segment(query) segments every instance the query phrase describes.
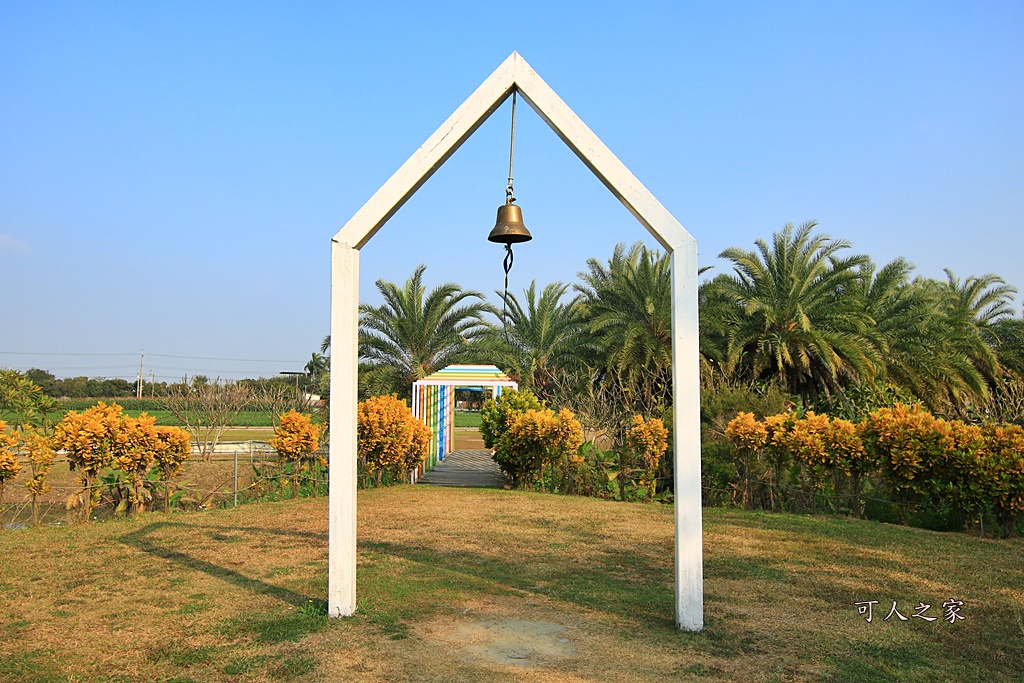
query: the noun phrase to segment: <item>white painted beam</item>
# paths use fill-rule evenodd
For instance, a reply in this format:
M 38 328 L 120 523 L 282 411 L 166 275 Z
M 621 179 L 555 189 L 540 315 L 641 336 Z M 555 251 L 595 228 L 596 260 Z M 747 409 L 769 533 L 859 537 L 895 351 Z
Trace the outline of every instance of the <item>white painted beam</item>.
M 463 143 L 475 132 L 512 92 L 514 86 L 512 73 L 517 55 L 513 52 L 383 185 L 336 234 L 335 240 L 361 249 L 374 235 Z
M 357 459 L 358 349 L 358 310 L 359 250 L 347 245 L 332 241 L 331 352 L 329 463 L 329 557 L 328 612 L 330 616 L 352 616 L 356 610 Z
M 703 582 L 701 453 L 699 408 L 700 404 L 697 243 L 691 242 L 672 251 L 671 272 L 672 282 L 673 416 L 676 605 L 676 623 L 681 630 L 700 631 L 703 627 Z
M 535 111 L 577 156 L 668 252 L 694 240 L 683 227 L 565 103 L 517 53 L 513 53 L 515 60 L 514 80 L 519 92 Z

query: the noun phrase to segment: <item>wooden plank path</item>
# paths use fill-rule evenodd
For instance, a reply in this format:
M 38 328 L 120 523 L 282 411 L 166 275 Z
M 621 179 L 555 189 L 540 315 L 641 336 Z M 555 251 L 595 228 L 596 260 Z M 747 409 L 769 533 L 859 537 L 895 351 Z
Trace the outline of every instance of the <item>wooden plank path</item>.
M 461 449 L 452 451 L 429 472 L 422 477 L 418 483 L 430 485 L 460 487 L 502 488 L 507 484 L 507 480 L 491 457 L 490 450 Z

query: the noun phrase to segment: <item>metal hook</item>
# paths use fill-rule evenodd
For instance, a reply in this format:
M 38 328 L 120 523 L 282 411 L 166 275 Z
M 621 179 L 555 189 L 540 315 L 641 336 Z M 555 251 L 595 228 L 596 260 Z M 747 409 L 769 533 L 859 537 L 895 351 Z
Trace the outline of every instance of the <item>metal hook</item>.
M 508 184 L 506 190 L 506 201 L 510 203 L 515 201 L 513 185 L 513 170 L 514 148 L 516 112 L 517 96 L 517 90 L 513 90 L 512 97 L 513 95 L 511 122 L 510 145 L 509 171 Z

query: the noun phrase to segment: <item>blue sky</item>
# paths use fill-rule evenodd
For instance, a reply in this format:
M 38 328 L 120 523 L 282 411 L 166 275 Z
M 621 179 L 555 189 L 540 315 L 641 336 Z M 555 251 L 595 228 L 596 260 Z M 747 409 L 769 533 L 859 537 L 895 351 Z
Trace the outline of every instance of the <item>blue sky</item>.
M 682 3 L 458 3 L 26 2 L 4 0 L 0 13 L 0 367 L 49 369 L 59 376 L 135 376 L 141 350 L 146 352 L 146 373 L 168 381 L 194 373 L 233 378 L 299 370 L 329 330 L 329 239 L 476 87 L 515 49 L 698 240 L 702 264 L 729 270 L 716 255 L 729 246 L 749 248 L 787 223 L 818 219 L 821 232 L 848 240 L 879 263 L 904 255 L 926 276 L 996 274 L 1024 289 L 1024 5 L 1018 2 Z M 404 281 L 421 262 L 429 285 L 452 281 L 493 296 L 502 283 L 501 247 L 485 242 L 506 182 L 509 106 L 507 102 L 366 246 L 361 255 L 361 300 L 376 302 L 374 280 Z M 510 288 L 575 278 L 590 256 L 606 260 L 617 242 L 653 241 L 528 107 L 518 108 L 515 189 L 535 241 L 517 248 Z

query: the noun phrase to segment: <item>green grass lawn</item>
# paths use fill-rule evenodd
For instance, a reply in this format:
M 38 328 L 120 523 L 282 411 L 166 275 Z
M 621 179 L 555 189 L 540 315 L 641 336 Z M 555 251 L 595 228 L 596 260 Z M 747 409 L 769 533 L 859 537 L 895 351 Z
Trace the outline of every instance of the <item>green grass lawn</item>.
M 327 500 L 308 499 L 168 516 L 160 513 L 77 528 L 0 531 L 0 680 L 32 683 L 55 681 L 565 681 L 1024 681 L 1024 541 L 988 539 L 852 520 L 713 509 L 704 510 L 705 626 L 703 633 L 680 633 L 673 628 L 673 520 L 671 507 L 507 491 L 403 486 L 359 492 L 359 613 L 350 619 L 328 620 L 320 615 L 327 586 Z M 964 621 L 943 622 L 941 604 L 952 597 L 963 602 Z M 872 624 L 859 615 L 854 602 L 876 599 Z M 934 623 L 910 617 L 919 602 L 930 603 Z M 894 599 L 909 621 L 884 621 Z
M 479 428 L 482 424 L 481 416 L 479 412 L 454 412 L 454 421 L 455 427 L 474 427 Z
M 229 428 L 221 435 L 221 442 L 232 441 L 269 441 L 274 435 L 274 429 L 271 427 L 247 427 Z

